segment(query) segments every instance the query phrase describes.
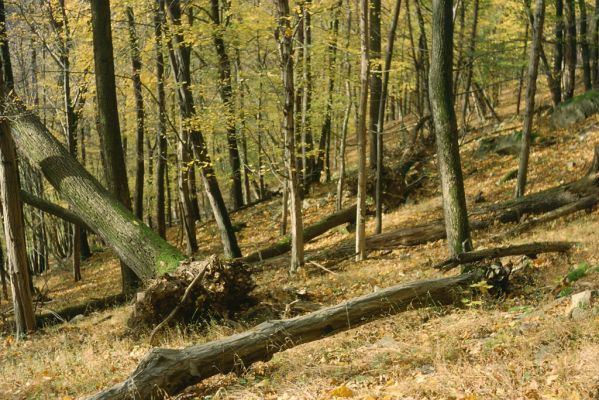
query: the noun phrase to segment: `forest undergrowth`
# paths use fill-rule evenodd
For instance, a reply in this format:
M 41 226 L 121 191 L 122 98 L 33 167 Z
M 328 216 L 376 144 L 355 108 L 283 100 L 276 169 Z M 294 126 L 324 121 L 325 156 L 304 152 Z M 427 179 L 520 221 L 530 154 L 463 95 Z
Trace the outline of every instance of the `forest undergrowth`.
M 510 291 L 497 298 L 485 293 L 463 297 L 462 304 L 414 310 L 385 318 L 334 336 L 276 354 L 271 361 L 250 366 L 241 375 L 218 375 L 193 387 L 177 398 L 234 399 L 321 399 L 344 398 L 369 399 L 586 399 L 599 397 L 599 304 L 577 319 L 566 315 L 571 293 L 599 289 L 599 259 L 598 212 L 580 212 L 536 228 L 519 236 L 498 240 L 495 235 L 510 227 L 497 225 L 473 234 L 475 248 L 549 240 L 569 240 L 581 243 L 569 255 L 541 255 L 533 261 L 514 256 L 508 261 L 525 267 L 512 279 Z M 132 306 L 122 305 L 47 327 L 19 342 L 6 333 L 0 336 L 0 399 L 71 399 L 90 394 L 125 378 L 150 348 L 149 333 L 135 337 L 126 331 L 126 321 Z M 267 318 L 291 317 L 398 283 L 439 276 L 432 266 L 447 256 L 444 240 L 415 247 L 387 249 L 371 253 L 366 261 L 357 263 L 351 259 L 308 262 L 295 277 L 288 277 L 286 256 L 256 266 L 254 294 L 260 304 L 239 318 L 209 321 L 203 325 L 170 327 L 160 339 L 160 346 L 178 348 L 217 339 L 246 329 Z M 536 135 L 550 139 L 551 145 L 533 145 L 529 177 L 530 191 L 537 191 L 576 179 L 585 173 L 599 139 L 599 118 L 593 117 L 572 129 L 553 131 L 542 117 Z M 73 284 L 68 268 L 57 266 L 35 280 L 35 286 L 45 291 L 52 301 L 41 306 L 40 311 L 57 311 L 65 306 L 114 295 L 120 291 L 119 263 L 108 251 L 97 253 L 82 266 L 83 281 Z M 486 205 L 512 198 L 515 181 L 501 179 L 518 165 L 513 156 L 492 155 L 483 159 L 474 158 L 479 139 L 520 124 L 515 118 L 498 125 L 475 130 L 464 137 L 462 149 L 466 191 L 469 206 L 482 199 Z M 438 218 L 443 214 L 433 158 L 424 169 L 431 176 L 410 198 L 407 204 L 384 214 L 384 231 L 401 228 Z M 280 202 L 278 198 L 233 214 L 233 222 L 248 224 L 237 234 L 244 254 L 278 241 Z M 305 222 L 309 224 L 335 211 L 334 184 L 317 186 L 304 203 Z M 335 229 L 307 245 L 307 256 L 331 249 L 354 236 L 345 228 Z M 211 223 L 199 228 L 200 257 L 217 252 L 216 229 Z M 182 247 L 182 234 L 176 226 L 168 231 L 169 242 Z M 369 221 L 366 232 L 374 232 L 374 221 Z M 4 312 L 8 304 L 3 300 L 0 306 Z M 354 199 L 346 197 L 345 204 L 350 205 Z

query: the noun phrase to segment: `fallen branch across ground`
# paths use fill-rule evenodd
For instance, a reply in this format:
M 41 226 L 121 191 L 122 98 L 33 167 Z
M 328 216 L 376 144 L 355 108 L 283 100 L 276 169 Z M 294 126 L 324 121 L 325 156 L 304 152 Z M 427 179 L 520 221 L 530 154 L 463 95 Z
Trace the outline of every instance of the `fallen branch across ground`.
M 355 221 L 356 213 L 356 207 L 352 206 L 338 212 L 334 213 L 312 225 L 305 227 L 304 232 L 304 240 L 306 243 L 311 240 L 344 223 L 351 223 Z M 287 236 L 278 243 L 261 250 L 255 252 L 245 257 L 240 260 L 247 263 L 252 263 L 275 257 L 287 253 L 291 248 L 291 241 L 290 236 Z
M 472 263 L 492 258 L 498 258 L 519 255 L 534 255 L 542 253 L 555 252 L 567 252 L 577 243 L 573 242 L 536 242 L 505 247 L 485 249 L 463 253 L 460 254 L 456 257 L 445 260 L 433 267 L 440 270 L 448 271 L 459 265 Z
M 461 290 L 484 276 L 481 269 L 457 276 L 419 281 L 395 286 L 349 300 L 340 304 L 295 318 L 265 322 L 248 331 L 215 341 L 182 349 L 172 349 L 158 348 L 152 350 L 145 356 L 136 369 L 126 380 L 89 398 L 93 400 L 144 399 L 179 393 L 187 387 L 214 375 L 232 372 L 250 366 L 253 362 L 269 360 L 274 354 L 290 348 L 360 326 L 370 321 L 413 308 L 434 304 L 448 304 L 459 298 Z

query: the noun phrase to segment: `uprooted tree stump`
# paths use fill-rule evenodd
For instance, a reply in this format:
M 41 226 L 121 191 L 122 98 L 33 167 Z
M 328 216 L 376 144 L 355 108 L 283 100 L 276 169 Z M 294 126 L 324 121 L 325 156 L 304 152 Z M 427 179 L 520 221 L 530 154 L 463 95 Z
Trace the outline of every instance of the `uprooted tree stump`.
M 133 312 L 128 321 L 128 326 L 135 330 L 153 327 L 165 320 L 175 308 L 179 307 L 176 318 L 170 321 L 187 321 L 204 319 L 214 316 L 223 316 L 240 309 L 243 305 L 251 302 L 250 292 L 254 289 L 255 285 L 251 272 L 247 265 L 239 261 L 228 261 L 222 260 L 216 256 L 212 256 L 202 261 L 182 263 L 175 272 L 164 275 L 151 281 L 144 292 L 139 296 L 135 304 Z M 189 286 L 188 295 L 182 304 L 181 299 Z M 190 285 L 199 274 L 203 275 L 190 288 Z

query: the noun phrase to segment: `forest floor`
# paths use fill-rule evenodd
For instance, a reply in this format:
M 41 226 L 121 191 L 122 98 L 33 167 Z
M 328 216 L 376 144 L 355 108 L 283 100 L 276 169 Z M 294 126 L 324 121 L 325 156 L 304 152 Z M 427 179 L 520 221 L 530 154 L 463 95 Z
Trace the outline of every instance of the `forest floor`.
M 599 265 L 599 212 L 578 213 L 500 242 L 492 236 L 510 227 L 500 225 L 472 234 L 476 248 L 543 240 L 574 240 L 582 244 L 568 255 L 540 255 L 526 272 L 525 282 L 514 282 L 512 290 L 500 299 L 487 296 L 464 300 L 464 304 L 413 310 L 385 318 L 328 338 L 279 353 L 269 362 L 251 365 L 242 375 L 217 375 L 196 386 L 179 398 L 232 399 L 329 399 L 336 398 L 381 399 L 583 399 L 599 397 L 599 317 L 595 311 L 576 321 L 565 315 L 569 293 L 599 289 L 599 275 L 590 271 L 566 289 L 563 278 L 578 265 Z M 147 334 L 135 338 L 127 332 L 125 322 L 132 308 L 129 304 L 94 313 L 74 322 L 50 326 L 18 343 L 10 336 L 0 336 L 0 399 L 70 399 L 92 393 L 124 379 L 150 348 Z M 374 252 L 361 264 L 348 259 L 331 266 L 332 273 L 309 263 L 295 277 L 288 277 L 284 256 L 257 267 L 255 295 L 271 307 L 274 318 L 293 316 L 395 284 L 441 275 L 431 265 L 447 257 L 444 240 L 425 245 Z M 581 177 L 592 159 L 593 146 L 599 142 L 599 118 L 591 118 L 575 128 L 552 132 L 542 118 L 537 135 L 552 139 L 553 145 L 532 147 L 528 190 L 534 192 Z M 47 288 L 53 301 L 43 309 L 60 310 L 63 306 L 119 293 L 120 275 L 117 261 L 108 251 L 95 254 L 83 267 L 83 282 L 72 283 L 68 268 L 56 267 L 35 281 L 36 286 Z M 488 203 L 512 198 L 515 181 L 500 183 L 501 177 L 518 166 L 513 156 L 492 155 L 483 159 L 474 158 L 478 138 L 512 127 L 519 131 L 519 119 L 512 119 L 485 130 L 476 130 L 465 138 L 462 155 L 466 191 L 469 205 L 480 191 Z M 442 213 L 434 160 L 429 160 L 426 169 L 431 176 L 406 205 L 384 215 L 384 231 L 437 219 Z M 280 204 L 279 198 L 234 214 L 234 221 L 248 224 L 238 235 L 245 254 L 278 240 Z M 160 345 L 177 348 L 221 338 L 255 325 L 256 320 L 213 321 L 206 326 L 176 326 L 161 337 Z M 334 184 L 319 186 L 304 203 L 307 223 L 316 221 L 334 210 Z M 307 245 L 309 255 L 333 247 L 354 236 L 343 229 L 335 229 Z M 201 256 L 218 251 L 216 228 L 211 223 L 198 229 Z M 177 243 L 177 227 L 168 231 L 171 242 Z M 369 221 L 367 231 L 373 233 L 373 221 Z M 300 294 L 303 301 L 292 304 Z M 354 199 L 345 198 L 348 206 Z

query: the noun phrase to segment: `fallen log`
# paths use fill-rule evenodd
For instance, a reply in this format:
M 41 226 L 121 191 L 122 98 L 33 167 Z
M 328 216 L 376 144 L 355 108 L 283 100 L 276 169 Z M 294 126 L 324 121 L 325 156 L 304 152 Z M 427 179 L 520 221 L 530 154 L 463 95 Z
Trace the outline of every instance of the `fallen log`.
M 345 223 L 351 223 L 355 221 L 356 213 L 356 205 L 332 214 L 314 224 L 308 226 L 304 228 L 304 241 L 307 242 L 325 233 L 329 230 Z M 252 263 L 275 257 L 287 253 L 291 248 L 291 238 L 288 234 L 279 242 L 271 246 L 253 253 L 240 259 L 242 261 L 248 263 Z
M 298 317 L 284 320 L 276 320 L 265 322 L 248 331 L 219 340 L 178 350 L 174 349 L 158 348 L 151 350 L 142 360 L 134 372 L 124 381 L 88 398 L 95 400 L 138 399 L 161 398 L 164 394 L 173 395 L 188 387 L 216 374 L 233 372 L 240 367 L 246 368 L 254 362 L 269 360 L 275 353 L 357 327 L 375 319 L 400 312 L 409 308 L 425 306 L 431 304 L 449 304 L 458 298 L 460 290 L 477 281 L 485 275 L 479 270 L 457 276 L 413 282 L 392 287 L 349 300 L 340 304 Z
M 439 270 L 448 271 L 459 265 L 468 264 L 492 258 L 498 258 L 519 255 L 534 255 L 542 253 L 557 252 L 567 252 L 577 243 L 573 242 L 560 242 L 538 242 L 504 247 L 485 249 L 462 253 L 455 257 L 447 259 L 437 264 L 434 268 Z

